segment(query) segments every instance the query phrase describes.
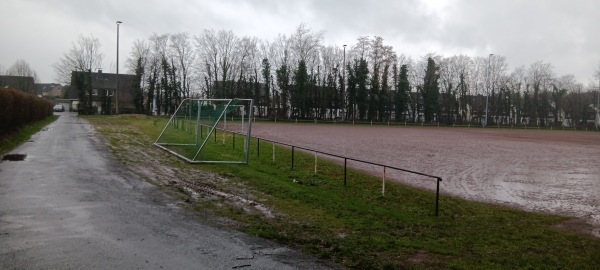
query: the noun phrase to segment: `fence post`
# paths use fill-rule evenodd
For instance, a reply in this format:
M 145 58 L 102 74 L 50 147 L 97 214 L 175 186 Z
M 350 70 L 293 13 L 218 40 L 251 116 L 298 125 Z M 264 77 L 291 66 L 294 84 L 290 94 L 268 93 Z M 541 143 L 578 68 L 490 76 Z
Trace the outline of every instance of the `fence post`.
M 294 151 L 295 147 L 293 146 L 292 145 L 291 158 L 291 168 L 293 171 L 294 167 Z
M 272 162 L 275 163 L 275 142 L 273 142 L 272 145 Z
M 442 178 L 438 177 L 437 179 L 436 177 L 437 182 L 436 193 L 435 213 L 435 216 L 438 216 L 439 206 L 439 195 L 440 183 L 442 180 Z
M 260 138 L 257 138 L 257 157 L 261 156 L 260 155 Z
M 344 187 L 346 187 L 347 173 L 347 158 L 344 158 Z
M 315 151 L 314 154 L 315 161 L 314 162 L 314 172 L 316 176 L 317 173 L 317 151 Z
M 382 196 L 385 196 L 385 180 L 386 170 L 386 166 L 383 166 L 383 170 L 382 185 Z

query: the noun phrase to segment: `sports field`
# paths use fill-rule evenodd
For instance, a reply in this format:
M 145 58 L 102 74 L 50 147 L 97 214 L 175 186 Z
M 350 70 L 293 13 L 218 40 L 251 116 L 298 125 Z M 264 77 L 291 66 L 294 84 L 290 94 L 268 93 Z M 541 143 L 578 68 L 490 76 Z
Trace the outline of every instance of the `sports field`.
M 552 213 L 581 218 L 592 225 L 592 233 L 600 237 L 600 132 L 501 129 L 412 127 L 365 125 L 266 123 L 257 122 L 252 125 L 252 136 L 300 146 L 321 151 L 440 176 L 444 179 L 441 186 L 442 193 L 455 195 L 474 200 L 510 205 L 533 211 Z M 429 189 L 435 189 L 435 181 L 430 178 L 417 177 L 404 173 L 394 172 L 388 169 L 386 173 L 386 179 L 393 179 Z M 350 166 L 382 174 L 382 167 L 348 162 Z

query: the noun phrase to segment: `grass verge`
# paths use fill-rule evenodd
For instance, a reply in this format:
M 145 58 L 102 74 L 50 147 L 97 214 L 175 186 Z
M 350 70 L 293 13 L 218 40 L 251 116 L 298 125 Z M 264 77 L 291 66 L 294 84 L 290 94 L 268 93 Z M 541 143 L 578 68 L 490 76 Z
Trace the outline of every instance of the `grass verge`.
M 348 174 L 348 185 L 343 187 L 343 168 L 333 162 L 319 161 L 318 173 L 314 173 L 314 156 L 296 152 L 294 170 L 290 165 L 290 149 L 260 143 L 260 157 L 256 140 L 251 141 L 250 165 L 191 165 L 183 162 L 151 145 L 162 130 L 168 119 L 135 115 L 86 117 L 104 137 L 119 160 L 135 172 L 162 186 L 176 186 L 176 190 L 197 192 L 193 199 L 185 191 L 179 195 L 196 210 L 210 213 L 228 220 L 227 225 L 248 233 L 275 240 L 327 260 L 358 269 L 420 269 L 441 268 L 464 269 L 595 269 L 600 263 L 600 240 L 591 236 L 558 229 L 568 218 L 528 212 L 500 206 L 469 201 L 449 196 L 441 196 L 439 217 L 433 215 L 434 193 L 398 184 L 387 183 L 385 197 L 381 195 L 381 179 L 352 170 Z M 216 143 L 206 155 L 226 154 L 235 151 L 226 137 Z
M 29 124 L 18 129 L 0 138 L 0 156 L 5 154 L 19 145 L 26 141 L 34 134 L 38 132 L 48 125 L 60 117 L 56 115 L 52 115 L 42 120 Z

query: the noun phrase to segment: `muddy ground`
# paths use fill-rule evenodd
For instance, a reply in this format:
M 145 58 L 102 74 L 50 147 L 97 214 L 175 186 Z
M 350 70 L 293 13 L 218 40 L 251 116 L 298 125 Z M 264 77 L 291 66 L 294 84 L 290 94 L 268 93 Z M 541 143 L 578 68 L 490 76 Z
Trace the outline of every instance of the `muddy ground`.
M 252 127 L 253 136 L 291 144 L 330 153 L 417 171 L 442 177 L 441 193 L 456 195 L 469 199 L 515 206 L 528 210 L 577 217 L 586 222 L 591 233 L 600 237 L 600 132 L 500 129 L 415 127 L 346 125 L 261 123 L 256 122 Z M 435 189 L 435 180 L 396 172 L 387 169 L 386 178 L 395 180 L 429 189 Z M 383 168 L 349 162 L 349 165 L 381 175 Z

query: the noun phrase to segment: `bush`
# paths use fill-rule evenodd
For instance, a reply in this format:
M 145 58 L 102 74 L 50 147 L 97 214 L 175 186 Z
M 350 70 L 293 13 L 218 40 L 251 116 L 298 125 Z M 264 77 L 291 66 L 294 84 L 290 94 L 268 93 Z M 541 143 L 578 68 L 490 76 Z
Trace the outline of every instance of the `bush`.
M 0 88 L 0 137 L 17 129 L 22 126 L 35 121 L 41 120 L 51 115 L 52 115 L 52 108 L 53 104 L 49 101 L 31 94 L 12 88 Z

